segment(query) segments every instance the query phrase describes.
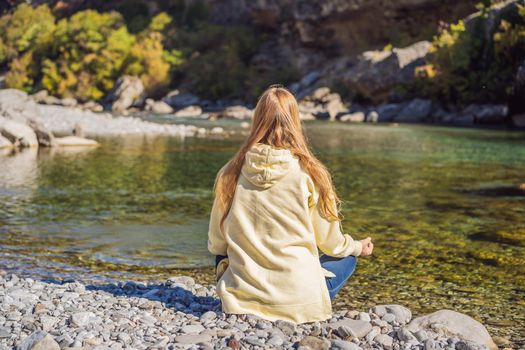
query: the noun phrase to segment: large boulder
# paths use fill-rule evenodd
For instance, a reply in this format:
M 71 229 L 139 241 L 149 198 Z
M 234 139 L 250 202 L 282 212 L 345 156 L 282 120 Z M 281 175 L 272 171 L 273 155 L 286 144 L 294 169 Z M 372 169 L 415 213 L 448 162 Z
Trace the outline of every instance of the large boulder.
M 12 89 L 0 90 L 0 116 L 17 123 L 24 124 L 33 130 L 38 142 L 41 146 L 52 146 L 53 140 L 53 134 L 43 126 L 40 120 L 41 116 L 35 101 L 24 92 L 20 90 Z M 14 141 L 10 141 L 15 144 L 23 146 L 32 146 L 33 136 L 30 136 L 31 133 L 24 127 L 17 126 L 16 129 L 10 129 L 12 133 L 16 131 L 19 134 L 11 134 L 10 139 L 19 138 L 20 142 Z M 15 124 L 8 124 L 8 128 L 12 128 Z M 10 133 L 8 129 L 3 132 Z
M 432 101 L 423 99 L 414 99 L 402 108 L 394 117 L 394 122 L 417 123 L 425 122 L 431 116 L 432 106 Z
M 422 329 L 448 337 L 454 336 L 466 341 L 473 342 L 493 350 L 499 349 L 492 339 L 486 328 L 482 324 L 470 317 L 464 314 L 450 310 L 440 310 L 433 313 L 419 317 L 413 320 L 408 324 L 407 329 L 412 332 L 415 332 Z
M 38 147 L 38 140 L 36 135 L 32 128 L 27 125 L 23 123 L 5 118 L 0 116 L 0 134 L 9 140 L 12 144 L 23 147 Z
M 144 86 L 140 78 L 132 76 L 125 75 L 118 79 L 113 89 L 107 98 L 107 101 L 111 103 L 111 109 L 115 112 L 123 112 L 134 105 L 135 103 L 139 103 L 143 97 L 144 93 Z
M 505 105 L 477 104 L 471 104 L 464 109 L 461 114 L 465 117 L 470 118 L 476 123 L 481 124 L 485 124 L 502 123 L 506 121 L 508 113 L 508 107 Z
M 427 41 L 422 41 L 404 48 L 396 48 L 391 51 L 367 51 L 362 54 L 356 64 L 341 77 L 350 87 L 376 103 L 384 101 L 390 94 L 392 90 L 396 85 L 410 82 L 414 77 L 415 68 L 424 64 L 424 59 L 427 55 L 432 44 Z
M 161 100 L 166 103 L 172 107 L 176 109 L 184 108 L 193 105 L 197 105 L 200 101 L 199 97 L 193 94 L 189 93 L 182 93 L 178 90 L 174 90 L 170 92 Z

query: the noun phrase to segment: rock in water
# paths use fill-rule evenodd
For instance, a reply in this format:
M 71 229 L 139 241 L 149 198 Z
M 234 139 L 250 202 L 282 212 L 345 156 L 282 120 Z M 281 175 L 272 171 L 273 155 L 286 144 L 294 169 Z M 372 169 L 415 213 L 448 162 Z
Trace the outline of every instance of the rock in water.
M 394 121 L 397 122 L 418 123 L 425 122 L 430 115 L 432 110 L 432 101 L 428 100 L 420 99 L 414 99 L 409 103 L 394 117 Z
M 58 344 L 50 335 L 43 331 L 36 331 L 26 338 L 24 340 L 19 346 L 18 344 L 17 350 L 60 350 L 60 346 Z
M 15 121 L 0 117 L 0 134 L 7 138 L 11 143 L 25 147 L 38 147 L 38 141 L 37 137 L 35 133 L 28 125 Z
M 144 90 L 144 86 L 140 78 L 126 75 L 118 79 L 113 90 L 108 96 L 108 101 L 112 102 L 111 109 L 116 112 L 122 112 L 131 107 L 133 104 L 138 102 L 143 96 Z
M 28 120 L 28 126 L 32 128 L 35 133 L 37 137 L 38 142 L 40 146 L 49 147 L 53 146 L 54 144 L 54 136 L 42 123 L 38 122 L 35 120 Z
M 450 310 L 439 310 L 439 311 L 423 316 L 417 318 L 411 321 L 407 328 L 410 332 L 415 332 L 421 329 L 428 329 L 433 330 L 438 329 L 442 335 L 454 335 L 463 340 L 473 342 L 487 347 L 492 350 L 498 349 L 487 330 L 481 323 L 466 315 Z M 438 325 L 436 327 L 432 325 Z
M 174 108 L 184 108 L 193 105 L 197 105 L 200 101 L 199 97 L 193 94 L 189 93 L 182 93 L 178 90 L 174 90 L 169 93 L 164 97 L 163 96 L 162 101 Z

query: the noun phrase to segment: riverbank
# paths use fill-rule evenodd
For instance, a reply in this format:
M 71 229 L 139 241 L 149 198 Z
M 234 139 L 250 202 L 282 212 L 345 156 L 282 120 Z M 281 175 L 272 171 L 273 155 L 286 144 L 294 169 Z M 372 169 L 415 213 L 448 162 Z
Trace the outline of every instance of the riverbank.
M 128 281 L 117 284 L 86 284 L 76 281 L 39 281 L 28 278 L 20 278 L 13 274 L 0 275 L 0 349 L 57 349 L 64 348 L 117 349 L 127 347 L 138 349 L 164 348 L 205 349 L 219 348 L 246 349 L 279 348 L 290 349 L 356 349 L 365 348 L 402 349 L 497 349 L 483 325 L 468 316 L 456 312 L 443 310 L 424 316 L 413 318 L 410 310 L 400 305 L 380 305 L 367 310 L 343 310 L 334 312 L 333 318 L 325 322 L 296 325 L 283 321 L 271 322 L 247 315 L 227 315 L 221 312 L 214 286 L 202 286 L 190 277 L 182 276 L 170 278 L 166 282 L 154 283 Z

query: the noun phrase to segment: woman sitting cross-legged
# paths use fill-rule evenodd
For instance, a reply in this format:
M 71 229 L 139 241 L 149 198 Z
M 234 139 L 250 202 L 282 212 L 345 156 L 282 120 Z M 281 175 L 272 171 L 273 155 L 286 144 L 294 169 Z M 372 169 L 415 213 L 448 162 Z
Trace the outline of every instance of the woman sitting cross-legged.
M 353 240 L 349 235 L 341 232 L 338 205 L 339 201 L 329 173 L 323 165 L 312 153 L 303 134 L 297 102 L 289 91 L 279 86 L 272 86 L 263 93 L 256 106 L 250 133 L 244 144 L 232 159 L 218 172 L 215 183 L 215 196 L 210 220 L 208 246 L 209 251 L 217 257 L 217 290 L 224 312 L 236 314 L 252 314 L 270 320 L 285 320 L 297 323 L 325 320 L 331 317 L 331 301 L 355 270 L 358 256 L 372 255 L 373 245 L 370 237 L 360 241 Z M 318 247 L 325 255 L 319 257 Z

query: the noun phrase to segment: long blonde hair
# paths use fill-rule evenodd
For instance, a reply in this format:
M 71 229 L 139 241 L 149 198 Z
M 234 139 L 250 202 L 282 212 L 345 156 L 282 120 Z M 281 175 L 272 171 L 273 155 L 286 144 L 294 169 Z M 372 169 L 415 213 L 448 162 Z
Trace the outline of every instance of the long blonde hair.
M 311 177 L 319 193 L 318 206 L 321 215 L 331 221 L 340 220 L 339 209 L 340 201 L 334 188 L 331 176 L 327 169 L 312 153 L 309 148 L 302 130 L 297 101 L 290 91 L 279 85 L 272 85 L 261 95 L 255 109 L 250 133 L 243 145 L 235 155 L 225 166 L 217 178 L 214 187 L 215 195 L 219 205 L 223 210 L 223 215 L 220 224 L 221 228 L 231 208 L 238 180 L 244 161 L 246 153 L 257 143 L 264 143 L 275 147 L 288 149 L 298 158 L 302 167 Z

